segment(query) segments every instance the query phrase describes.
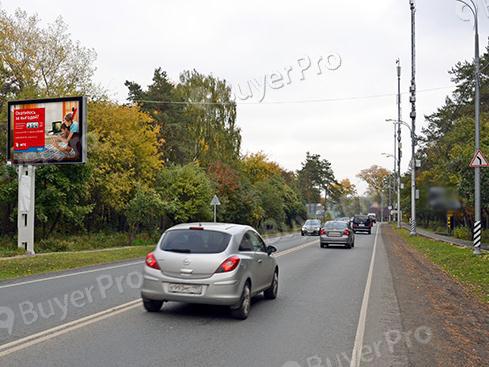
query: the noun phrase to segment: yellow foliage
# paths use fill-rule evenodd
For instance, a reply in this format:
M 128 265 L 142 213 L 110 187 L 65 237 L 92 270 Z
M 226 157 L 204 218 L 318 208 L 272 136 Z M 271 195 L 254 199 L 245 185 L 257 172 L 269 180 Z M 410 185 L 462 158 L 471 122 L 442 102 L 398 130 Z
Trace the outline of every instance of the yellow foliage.
M 259 153 L 250 154 L 243 157 L 242 162 L 243 169 L 244 171 L 253 183 L 265 180 L 272 177 L 281 175 L 282 171 L 281 167 L 277 163 L 270 161 L 266 155 L 262 152 L 257 152 Z
M 158 153 L 157 144 L 157 130 L 151 126 L 151 117 L 142 112 L 135 106 L 122 106 L 107 102 L 94 102 L 89 104 L 88 113 L 88 127 L 95 143 L 90 146 L 88 161 L 92 168 L 92 183 L 100 194 L 102 202 L 117 210 L 125 208 L 133 190 L 137 187 L 147 187 L 152 185 L 157 173 L 163 165 Z

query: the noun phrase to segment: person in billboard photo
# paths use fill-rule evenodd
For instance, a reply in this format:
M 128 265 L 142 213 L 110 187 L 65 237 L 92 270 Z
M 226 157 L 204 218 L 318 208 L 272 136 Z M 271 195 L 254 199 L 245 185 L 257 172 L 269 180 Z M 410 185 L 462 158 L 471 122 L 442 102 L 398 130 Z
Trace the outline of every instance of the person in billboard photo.
M 61 135 L 54 140 L 52 146 L 57 149 L 61 152 L 65 154 L 66 158 L 77 159 L 79 156 L 81 148 L 81 145 L 78 133 L 74 133 L 64 122 L 61 126 Z
M 79 126 L 78 122 L 74 120 L 74 114 L 75 113 L 71 112 L 65 115 L 64 119 L 64 123 L 69 129 L 69 134 L 67 138 L 66 137 L 67 143 L 74 137 L 74 136 L 79 138 Z

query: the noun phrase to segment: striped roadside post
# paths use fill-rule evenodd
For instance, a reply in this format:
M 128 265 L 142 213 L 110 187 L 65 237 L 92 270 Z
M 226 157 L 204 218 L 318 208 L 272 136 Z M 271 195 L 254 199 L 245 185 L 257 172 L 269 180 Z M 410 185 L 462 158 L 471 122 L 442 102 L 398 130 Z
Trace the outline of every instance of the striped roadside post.
M 481 225 L 481 221 L 476 221 L 474 224 L 473 241 L 474 253 L 476 254 L 480 254 L 481 238 L 481 229 L 482 229 Z

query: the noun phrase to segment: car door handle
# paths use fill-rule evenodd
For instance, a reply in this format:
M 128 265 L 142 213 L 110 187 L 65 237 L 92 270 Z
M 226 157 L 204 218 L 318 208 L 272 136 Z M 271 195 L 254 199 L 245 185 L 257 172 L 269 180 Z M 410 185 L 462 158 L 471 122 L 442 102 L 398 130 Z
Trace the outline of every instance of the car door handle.
M 262 259 L 258 259 L 256 260 L 258 263 L 262 263 L 264 261 Z

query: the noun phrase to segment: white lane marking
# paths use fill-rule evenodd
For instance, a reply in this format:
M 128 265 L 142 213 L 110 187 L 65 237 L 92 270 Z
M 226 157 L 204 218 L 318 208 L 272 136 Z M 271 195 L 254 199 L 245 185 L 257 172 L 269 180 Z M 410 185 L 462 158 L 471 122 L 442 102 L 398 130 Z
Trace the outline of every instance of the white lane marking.
M 0 346 L 0 358 L 40 343 L 54 338 L 77 329 L 108 318 L 140 306 L 142 300 L 138 299 L 127 303 L 107 309 L 103 311 L 60 325 L 52 328 L 14 341 Z
M 314 240 L 314 241 L 307 242 L 301 245 L 290 248 L 286 250 L 280 251 L 273 255 L 274 257 L 278 257 L 289 254 L 295 252 L 312 245 L 315 244 L 319 244 L 319 242 L 318 240 Z
M 82 271 L 54 276 L 43 278 L 26 281 L 3 285 L 0 286 L 0 289 L 30 284 L 57 279 L 69 277 L 78 275 L 83 274 L 92 273 L 107 270 L 130 266 L 138 264 L 142 264 L 145 262 L 139 259 L 139 261 L 117 265 L 100 268 Z
M 363 297 L 357 329 L 355 338 L 350 367 L 359 367 L 360 365 L 362 348 L 363 346 L 363 341 L 365 330 L 366 318 L 369 299 L 373 271 L 375 259 L 376 249 L 378 236 L 380 232 L 380 226 L 378 226 L 376 232 L 372 254 L 369 269 L 368 275 Z

